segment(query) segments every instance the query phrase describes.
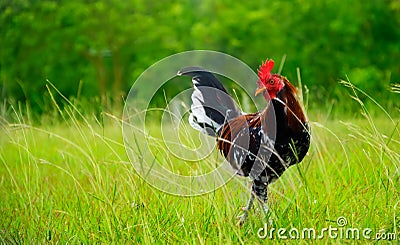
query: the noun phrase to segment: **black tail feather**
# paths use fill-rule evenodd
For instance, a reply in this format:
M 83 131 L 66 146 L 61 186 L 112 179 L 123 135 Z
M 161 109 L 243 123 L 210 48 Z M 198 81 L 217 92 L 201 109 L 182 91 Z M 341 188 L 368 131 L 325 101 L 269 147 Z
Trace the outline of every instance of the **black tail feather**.
M 203 68 L 199 67 L 186 67 L 179 71 L 177 75 L 182 75 L 191 76 L 194 87 L 194 90 L 191 98 L 192 102 L 191 109 L 192 113 L 189 119 L 191 125 L 196 129 L 211 135 L 215 136 L 220 127 L 227 121 L 241 114 L 233 99 L 229 95 L 221 83 L 214 75 Z

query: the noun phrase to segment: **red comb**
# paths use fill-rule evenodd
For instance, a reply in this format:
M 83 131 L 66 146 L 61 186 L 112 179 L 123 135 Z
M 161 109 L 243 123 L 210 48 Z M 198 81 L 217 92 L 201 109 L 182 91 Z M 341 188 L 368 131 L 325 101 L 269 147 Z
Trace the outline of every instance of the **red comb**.
M 268 60 L 268 59 L 264 62 L 266 63 L 262 62 L 262 64 L 258 70 L 258 75 L 261 81 L 265 81 L 271 77 L 271 73 L 270 73 L 274 66 L 274 61 L 272 59 Z

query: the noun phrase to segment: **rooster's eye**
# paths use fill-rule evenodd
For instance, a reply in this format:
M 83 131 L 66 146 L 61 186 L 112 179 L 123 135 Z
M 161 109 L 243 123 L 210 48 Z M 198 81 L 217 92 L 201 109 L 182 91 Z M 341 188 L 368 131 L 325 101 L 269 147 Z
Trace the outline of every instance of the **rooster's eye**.
M 267 82 L 271 85 L 272 85 L 276 82 L 272 79 L 271 79 Z

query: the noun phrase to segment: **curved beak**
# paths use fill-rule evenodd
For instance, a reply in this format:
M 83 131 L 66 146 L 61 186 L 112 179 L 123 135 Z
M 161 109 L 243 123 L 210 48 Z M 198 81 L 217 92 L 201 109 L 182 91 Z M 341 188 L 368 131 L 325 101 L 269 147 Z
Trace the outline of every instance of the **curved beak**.
M 255 92 L 255 96 L 259 95 L 257 94 L 263 93 L 266 89 L 267 88 L 263 86 L 258 88 L 257 89 Z

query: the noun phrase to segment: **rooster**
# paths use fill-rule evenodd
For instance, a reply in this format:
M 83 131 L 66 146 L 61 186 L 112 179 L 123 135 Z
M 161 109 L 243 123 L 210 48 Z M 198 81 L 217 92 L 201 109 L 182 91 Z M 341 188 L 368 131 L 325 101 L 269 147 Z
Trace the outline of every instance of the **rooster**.
M 267 215 L 268 209 L 267 201 L 268 199 L 267 186 L 281 176 L 287 168 L 302 161 L 308 151 L 310 143 L 310 130 L 308 122 L 296 94 L 296 88 L 283 76 L 271 73 L 275 61 L 267 59 L 265 63 L 263 61 L 258 71 L 258 78 L 255 96 L 262 94 L 268 104 L 263 111 L 249 114 L 241 112 L 218 79 L 211 73 L 201 67 L 186 67 L 179 71 L 178 75 L 191 76 L 194 88 L 191 98 L 192 102 L 189 122 L 192 127 L 209 135 L 216 137 L 217 147 L 234 169 L 237 175 L 249 177 L 253 180 L 249 201 L 243 209 L 243 214 L 238 217 L 240 226 L 244 223 L 256 197 L 259 201 Z

